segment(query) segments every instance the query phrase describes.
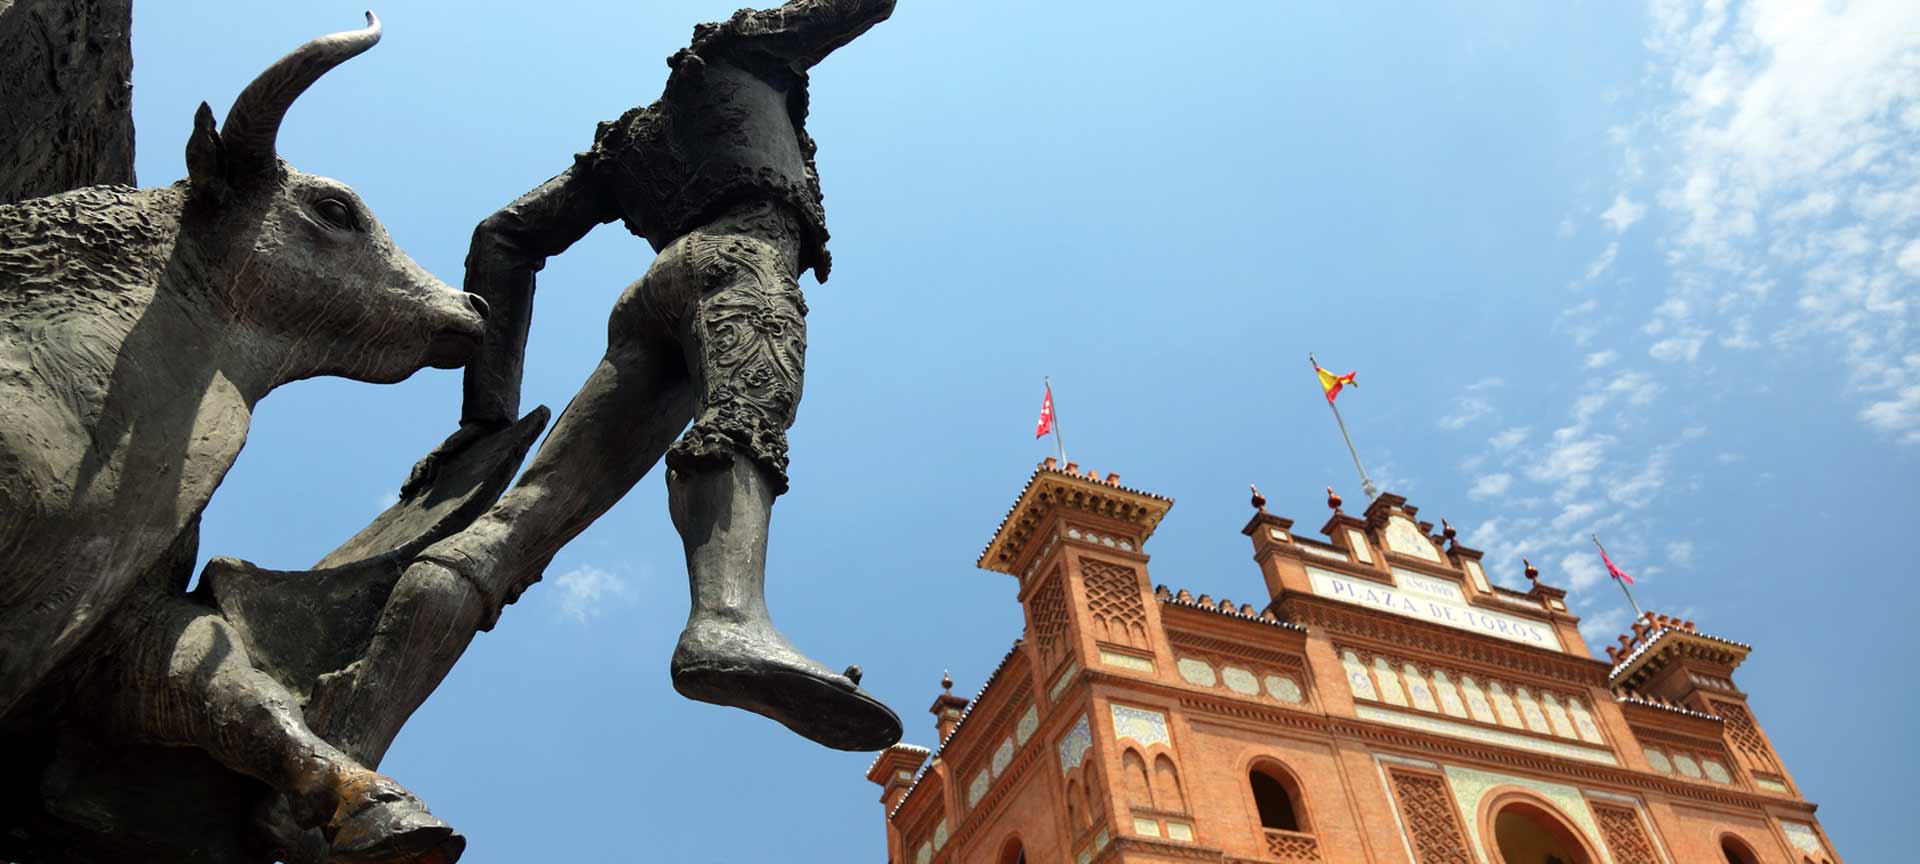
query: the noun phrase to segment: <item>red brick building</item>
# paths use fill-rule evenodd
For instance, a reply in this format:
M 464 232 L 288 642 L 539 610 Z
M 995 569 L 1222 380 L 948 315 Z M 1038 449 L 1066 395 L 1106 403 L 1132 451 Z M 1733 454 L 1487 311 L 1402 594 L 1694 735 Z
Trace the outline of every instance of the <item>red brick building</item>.
M 1242 604 L 1152 585 L 1144 545 L 1173 502 L 1049 459 L 1036 470 L 978 562 L 980 567 L 1015 577 L 1026 629 L 972 701 L 944 693 L 935 702 L 938 750 L 901 744 L 879 755 L 867 774 L 882 790 L 889 864 L 1094 864 L 1098 862 L 1414 862 L 1420 864 L 1822 864 L 1840 861 L 1732 678 L 1750 647 L 1700 632 L 1691 623 L 1649 614 L 1600 659 L 1591 655 L 1561 590 L 1537 583 L 1523 593 L 1490 583 L 1476 552 L 1422 521 L 1404 498 L 1384 493 L 1358 515 L 1334 507 L 1317 540 L 1295 535 L 1292 521 L 1266 512 L 1262 499 L 1246 528 L 1268 601 Z

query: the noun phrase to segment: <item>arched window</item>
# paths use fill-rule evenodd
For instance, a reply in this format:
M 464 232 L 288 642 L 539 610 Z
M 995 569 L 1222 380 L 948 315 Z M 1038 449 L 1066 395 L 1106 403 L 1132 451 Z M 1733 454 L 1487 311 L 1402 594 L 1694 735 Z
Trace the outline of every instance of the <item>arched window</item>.
M 1177 770 L 1172 760 L 1165 755 L 1158 755 L 1154 764 L 1153 788 L 1156 804 L 1161 810 L 1184 813 L 1188 811 Z
M 1757 864 L 1758 859 L 1743 841 L 1731 835 L 1724 835 L 1721 840 L 1721 850 L 1726 862 L 1730 864 Z
M 1027 864 L 1023 846 L 1017 838 L 1011 838 L 998 860 L 999 864 Z
M 1144 760 L 1137 751 L 1129 747 L 1124 753 L 1122 759 L 1122 768 L 1126 800 L 1130 807 L 1153 809 L 1154 803 Z
M 1080 787 L 1077 781 L 1069 781 L 1067 793 L 1067 805 L 1070 824 L 1076 831 L 1088 826 L 1085 805 Z
M 1583 845 L 1570 829 L 1540 807 L 1525 802 L 1517 802 L 1503 807 L 1494 815 L 1493 828 L 1500 860 L 1506 864 L 1593 864 Z
M 1291 778 L 1276 770 L 1257 767 L 1250 772 L 1249 781 L 1262 827 L 1266 829 L 1300 832 L 1306 830 Z

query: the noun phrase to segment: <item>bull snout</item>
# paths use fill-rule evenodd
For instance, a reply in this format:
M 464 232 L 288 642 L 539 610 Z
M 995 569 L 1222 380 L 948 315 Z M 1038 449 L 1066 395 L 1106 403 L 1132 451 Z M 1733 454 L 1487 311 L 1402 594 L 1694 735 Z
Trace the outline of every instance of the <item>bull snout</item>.
M 476 295 L 446 290 L 459 298 L 457 312 L 432 336 L 427 353 L 427 364 L 435 368 L 448 369 L 464 366 L 476 356 L 484 338 L 488 305 L 484 299 Z

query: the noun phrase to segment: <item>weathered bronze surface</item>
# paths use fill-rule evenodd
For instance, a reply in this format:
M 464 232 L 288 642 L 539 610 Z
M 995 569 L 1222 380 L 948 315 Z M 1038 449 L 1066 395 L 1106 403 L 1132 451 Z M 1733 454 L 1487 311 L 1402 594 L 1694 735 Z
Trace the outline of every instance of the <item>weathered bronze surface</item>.
M 480 223 L 467 258 L 466 288 L 493 308 L 480 356 L 467 368 L 461 428 L 416 470 L 416 479 L 432 476 L 437 461 L 515 417 L 537 271 L 598 225 L 618 220 L 659 252 L 646 274 L 619 297 L 608 324 L 608 349 L 516 486 L 468 529 L 428 548 L 403 578 L 380 631 L 408 634 L 390 641 L 377 636 L 366 658 L 338 680 L 342 691 L 356 674 L 387 683 L 419 675 L 404 694 L 391 685 L 336 699 L 330 679 L 316 701 L 379 735 L 348 745 L 349 753 L 378 754 L 480 629 L 489 628 L 564 545 L 610 508 L 664 457 L 671 515 L 685 546 L 693 608 L 670 665 L 675 688 L 690 698 L 759 712 L 820 743 L 848 750 L 878 750 L 898 741 L 901 726 L 895 713 L 858 687 L 858 666 L 839 673 L 800 652 L 772 623 L 764 601 L 767 532 L 775 497 L 787 490 L 787 439 L 802 392 L 806 305 L 797 279 L 809 268 L 824 281 L 830 263 L 813 139 L 806 132 L 808 69 L 891 14 L 894 0 L 795 0 L 775 9 L 739 11 L 725 22 L 697 26 L 690 46 L 673 55 L 663 97 L 598 127 L 590 146 L 565 170 Z M 441 635 L 428 649 L 416 641 L 423 631 Z M 421 656 L 441 664 L 423 673 Z
M 273 147 L 284 112 L 325 72 L 378 42 L 380 23 L 311 41 L 271 66 L 241 93 L 221 125 L 202 104 L 185 147 L 189 178 L 164 189 L 103 185 L 131 180 L 131 130 L 122 89 L 53 53 L 41 67 L 0 59 L 0 109 L 42 110 L 54 131 L 0 126 L 0 179 L 20 203 L 0 206 L 0 717 L 0 859 L 25 861 L 454 862 L 466 843 L 397 782 L 374 772 L 396 734 L 466 649 L 541 573 L 553 556 L 665 456 L 672 518 L 684 541 L 694 604 L 670 667 L 675 688 L 689 697 L 759 712 L 826 746 L 872 751 L 899 739 L 898 716 L 860 688 L 857 665 L 837 673 L 803 655 L 772 624 L 763 598 L 768 519 L 787 482 L 787 438 L 801 393 L 806 307 L 797 278 L 828 273 L 827 232 L 806 118 L 807 69 L 890 14 L 893 0 L 797 0 L 697 27 L 691 46 L 675 54 L 664 97 L 603 125 L 570 169 L 485 220 L 474 234 L 465 295 L 450 289 L 401 252 L 349 187 L 287 166 Z M 254 404 L 281 383 L 327 374 L 380 384 L 469 363 L 461 428 L 415 468 L 398 503 L 308 571 L 276 571 L 215 557 L 189 592 L 201 513 L 243 445 Z M 515 420 L 535 271 L 594 226 L 618 219 L 660 254 L 614 308 L 607 353 L 518 484 L 507 485 L 549 418 L 543 406 Z M 98 42 L 109 75 L 126 67 L 125 0 L 0 0 L 0 45 L 33 44 L 51 21 Z

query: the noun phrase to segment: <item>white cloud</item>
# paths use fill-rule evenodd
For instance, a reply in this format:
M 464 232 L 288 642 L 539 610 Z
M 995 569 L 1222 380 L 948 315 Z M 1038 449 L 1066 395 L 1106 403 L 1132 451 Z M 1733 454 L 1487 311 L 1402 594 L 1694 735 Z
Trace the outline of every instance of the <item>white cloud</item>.
M 1539 482 L 1552 484 L 1558 487 L 1556 498 L 1566 498 L 1586 488 L 1591 482 L 1593 473 L 1601 465 L 1609 439 L 1603 436 L 1584 436 L 1571 426 L 1556 430 L 1553 441 L 1539 460 L 1527 470 L 1529 478 Z
M 1635 141 L 1619 140 L 1625 182 L 1652 180 L 1658 204 L 1672 215 L 1673 234 L 1663 240 L 1670 271 L 1667 303 L 1648 320 L 1649 356 L 1665 362 L 1699 363 L 1709 350 L 1791 349 L 1840 356 L 1847 376 L 1833 398 L 1853 400 L 1861 423 L 1892 441 L 1920 445 L 1920 369 L 1899 359 L 1920 353 L 1920 332 L 1911 326 L 1920 295 L 1920 83 L 1920 19 L 1909 0 L 1853 0 L 1841 4 L 1772 0 L 1697 5 L 1676 0 L 1653 0 L 1649 48 L 1673 99 L 1668 106 L 1636 123 Z M 1645 175 L 1637 167 L 1650 151 L 1667 164 Z M 1622 192 L 1609 211 L 1630 212 Z
M 1590 282 L 1596 280 L 1611 268 L 1617 257 L 1620 245 L 1615 241 L 1608 244 L 1589 266 L 1585 279 Z
M 1566 239 L 1573 237 L 1577 229 L 1573 220 L 1570 216 L 1562 219 L 1557 228 L 1556 233 L 1559 238 Z
M 1568 552 L 1561 558 L 1559 564 L 1560 570 L 1566 574 L 1566 583 L 1570 592 L 1583 591 L 1599 584 L 1606 576 L 1606 571 L 1596 555 L 1580 551 Z
M 1498 473 L 1478 477 L 1468 493 L 1470 499 L 1481 500 L 1498 496 L 1505 494 L 1511 486 L 1513 479 L 1512 475 L 1505 473 Z
M 1530 434 L 1531 427 L 1510 427 L 1493 436 L 1489 439 L 1489 443 L 1496 451 L 1506 451 L 1514 449 L 1526 440 Z
M 1674 566 L 1684 568 L 1692 568 L 1694 561 L 1694 544 L 1690 541 L 1681 540 L 1668 543 L 1666 550 L 1668 562 Z
M 1623 233 L 1645 215 L 1646 207 L 1632 201 L 1624 194 L 1618 194 L 1610 208 L 1601 214 L 1601 219 L 1609 224 L 1616 233 Z
M 1609 349 L 1587 354 L 1585 360 L 1585 367 L 1589 369 L 1602 368 L 1614 362 L 1618 355 L 1615 351 Z
M 1615 606 L 1583 618 L 1579 626 L 1580 632 L 1589 645 L 1590 650 L 1597 656 L 1604 656 L 1606 646 L 1617 644 L 1617 637 L 1631 622 L 1630 610 L 1623 606 Z
M 1662 391 L 1662 384 L 1645 373 L 1630 371 L 1619 374 L 1604 387 L 1608 394 L 1624 396 L 1631 405 L 1643 406 L 1651 403 Z
M 1438 420 L 1438 427 L 1448 430 L 1458 430 L 1493 412 L 1491 400 L 1484 394 L 1488 391 L 1504 386 L 1503 379 L 1496 377 L 1487 377 L 1467 386 L 1464 393 L 1457 401 L 1452 412 Z
M 582 565 L 558 576 L 553 582 L 559 590 L 559 603 L 562 612 L 584 624 L 599 616 L 605 602 L 626 595 L 627 584 L 622 577 L 590 565 Z

